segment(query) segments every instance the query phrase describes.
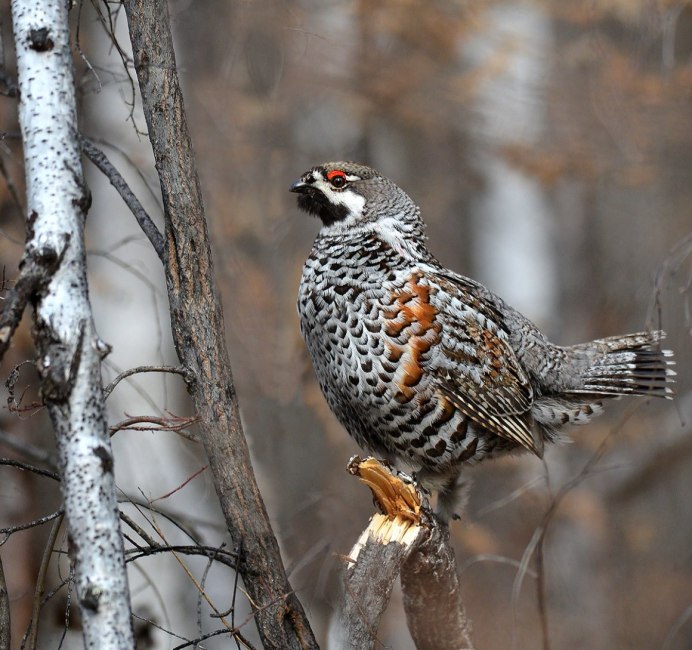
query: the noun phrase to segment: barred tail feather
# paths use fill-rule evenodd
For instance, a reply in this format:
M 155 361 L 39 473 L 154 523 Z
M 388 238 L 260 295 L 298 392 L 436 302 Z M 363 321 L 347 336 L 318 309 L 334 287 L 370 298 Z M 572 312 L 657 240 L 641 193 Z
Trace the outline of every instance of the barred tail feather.
M 660 349 L 660 342 L 666 335 L 662 330 L 649 333 L 639 333 L 596 340 L 591 345 L 594 350 L 600 352 L 590 366 L 581 372 L 582 385 L 577 389 L 568 391 L 574 393 L 585 393 L 603 396 L 639 395 L 672 398 L 674 393 L 672 386 L 676 374 L 671 366 L 675 365 L 672 351 Z

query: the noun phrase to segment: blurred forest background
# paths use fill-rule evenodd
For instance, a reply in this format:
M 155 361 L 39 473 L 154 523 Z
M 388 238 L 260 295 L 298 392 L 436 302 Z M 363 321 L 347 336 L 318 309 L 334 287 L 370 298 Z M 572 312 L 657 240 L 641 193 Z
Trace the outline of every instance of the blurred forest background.
M 287 186 L 310 166 L 327 160 L 352 159 L 373 165 L 402 186 L 421 207 L 429 227 L 430 247 L 444 264 L 481 281 L 535 321 L 554 341 L 566 344 L 658 326 L 667 330 L 679 371 L 676 402 L 613 402 L 606 416 L 572 433 L 573 443 L 548 449 L 544 463 L 529 457 L 485 463 L 469 472 L 474 482 L 467 515 L 451 529 L 477 648 L 541 648 L 533 543 L 554 499 L 543 551 L 547 614 L 552 648 L 692 648 L 692 405 L 689 235 L 692 231 L 692 2 L 670 0 L 497 1 L 374 0 L 317 2 L 174 0 L 169 3 L 186 103 L 207 208 L 236 384 L 258 478 L 291 578 L 321 641 L 326 643 L 336 591 L 339 555 L 348 553 L 373 509 L 369 493 L 344 472 L 349 457 L 358 451 L 324 403 L 299 333 L 295 302 L 301 270 L 319 223 L 298 211 Z M 128 367 L 178 362 L 171 348 L 163 274 L 154 253 L 108 182 L 85 161 L 93 202 L 87 223 L 91 292 L 99 334 L 114 347 L 104 366 L 104 384 Z M 77 2 L 72 11 L 82 130 L 103 148 L 153 215 L 160 216 L 158 187 L 131 64 L 125 17 L 117 3 Z M 208 471 L 179 487 L 206 464 L 199 445 L 173 432 L 120 431 L 114 437 L 116 477 L 123 499 L 159 501 L 155 523 L 169 542 L 187 537 L 164 518 L 172 513 L 203 542 L 217 546 L 227 540 Z M 141 648 L 169 648 L 218 625 L 178 561 L 169 554 L 130 563 L 130 577 Z M 27 363 L 1 391 L 0 455 L 51 465 L 53 445 L 49 419 L 37 404 L 37 375 Z M 7 283 L 15 276 L 24 238 L 22 161 L 14 98 L 1 99 L 0 258 Z M 17 647 L 31 612 L 37 574 L 49 525 L 14 534 L 0 548 L 12 601 L 14 643 Z M 190 416 L 190 407 L 179 377 L 141 374 L 117 387 L 107 402 L 112 425 L 132 415 Z M 11 467 L 0 467 L 0 528 L 32 520 L 60 507 L 55 482 Z M 199 561 L 186 561 L 221 612 L 232 605 L 234 572 Z M 39 647 L 58 648 L 70 600 L 64 587 L 45 604 Z M 396 593 L 380 636 L 384 648 L 412 648 Z M 27 315 L 1 370 L 3 383 L 20 361 L 33 358 Z M 2 0 L 2 35 L 7 72 L 13 73 L 9 1 Z M 45 592 L 58 586 L 69 570 L 65 558 L 53 562 Z M 65 648 L 81 647 L 76 613 L 71 612 Z M 236 624 L 243 622 L 243 595 L 237 594 Z M 519 581 L 519 562 L 530 557 L 527 574 Z M 209 640 L 205 648 L 228 647 L 228 641 Z M 123 504 L 124 511 L 139 518 L 136 506 Z M 244 635 L 257 639 L 249 622 Z

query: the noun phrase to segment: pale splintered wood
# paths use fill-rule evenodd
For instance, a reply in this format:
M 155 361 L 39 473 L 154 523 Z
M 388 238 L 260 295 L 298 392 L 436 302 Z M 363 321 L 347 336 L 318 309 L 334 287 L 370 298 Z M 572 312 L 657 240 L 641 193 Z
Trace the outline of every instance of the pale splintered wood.
M 360 551 L 365 545 L 369 538 L 380 544 L 386 545 L 390 543 L 396 543 L 408 548 L 413 545 L 421 531 L 419 524 L 415 524 L 408 520 L 401 517 L 392 517 L 381 514 L 376 514 L 371 517 L 368 527 L 364 530 L 348 555 L 348 560 L 353 563 L 357 562 Z
M 355 563 L 362 549 L 371 536 L 375 543 L 383 544 L 396 543 L 408 548 L 412 546 L 421 532 L 421 512 L 422 498 L 411 481 L 395 473 L 376 459 L 371 457 L 363 459 L 355 455 L 348 464 L 348 472 L 357 476 L 370 488 L 376 503 L 382 512 L 372 516 L 369 523 L 350 552 L 348 558 L 351 563 Z
M 372 490 L 374 499 L 384 514 L 391 516 L 399 516 L 414 522 L 419 522 L 421 517 L 421 507 L 423 498 L 416 488 L 410 477 L 391 469 L 378 460 L 372 457 L 362 459 L 358 456 L 353 456 L 350 461 L 347 468 L 350 473 L 359 477 Z
M 396 577 L 401 574 L 407 624 L 419 650 L 447 650 L 472 649 L 469 627 L 464 611 L 453 551 L 449 543 L 449 528 L 430 515 L 425 497 L 409 477 L 394 470 L 373 458 L 362 459 L 355 455 L 348 464 L 348 471 L 362 480 L 370 489 L 380 513 L 375 513 L 345 560 L 342 597 L 337 618 L 330 631 L 330 647 L 364 650 L 375 647 L 381 618 L 388 604 Z

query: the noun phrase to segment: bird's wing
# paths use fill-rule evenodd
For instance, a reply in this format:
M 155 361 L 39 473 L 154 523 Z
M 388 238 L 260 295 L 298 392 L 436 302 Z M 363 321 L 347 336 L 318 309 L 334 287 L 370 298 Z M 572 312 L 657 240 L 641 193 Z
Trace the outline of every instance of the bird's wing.
M 392 292 L 392 302 L 384 317 L 390 317 L 384 330 L 398 342 L 405 343 L 414 353 L 408 357 L 409 376 L 424 373 L 432 377 L 438 389 L 462 412 L 474 422 L 499 436 L 516 442 L 541 457 L 543 448 L 541 436 L 533 431 L 530 412 L 534 396 L 531 384 L 508 341 L 507 332 L 503 329 L 501 316 L 494 306 L 474 291 L 475 285 L 460 276 L 438 273 L 428 268 L 416 268 L 404 278 L 400 278 Z

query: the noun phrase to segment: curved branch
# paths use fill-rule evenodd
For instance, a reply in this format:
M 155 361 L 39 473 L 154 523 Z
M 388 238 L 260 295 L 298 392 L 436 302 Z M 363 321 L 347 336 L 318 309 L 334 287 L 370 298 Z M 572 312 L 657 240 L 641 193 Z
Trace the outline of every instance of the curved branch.
M 104 397 L 108 398 L 116 386 L 123 380 L 133 375 L 148 372 L 161 372 L 175 374 L 180 374 L 187 382 L 187 372 L 184 368 L 175 366 L 139 366 L 121 372 L 109 385 L 104 388 Z

